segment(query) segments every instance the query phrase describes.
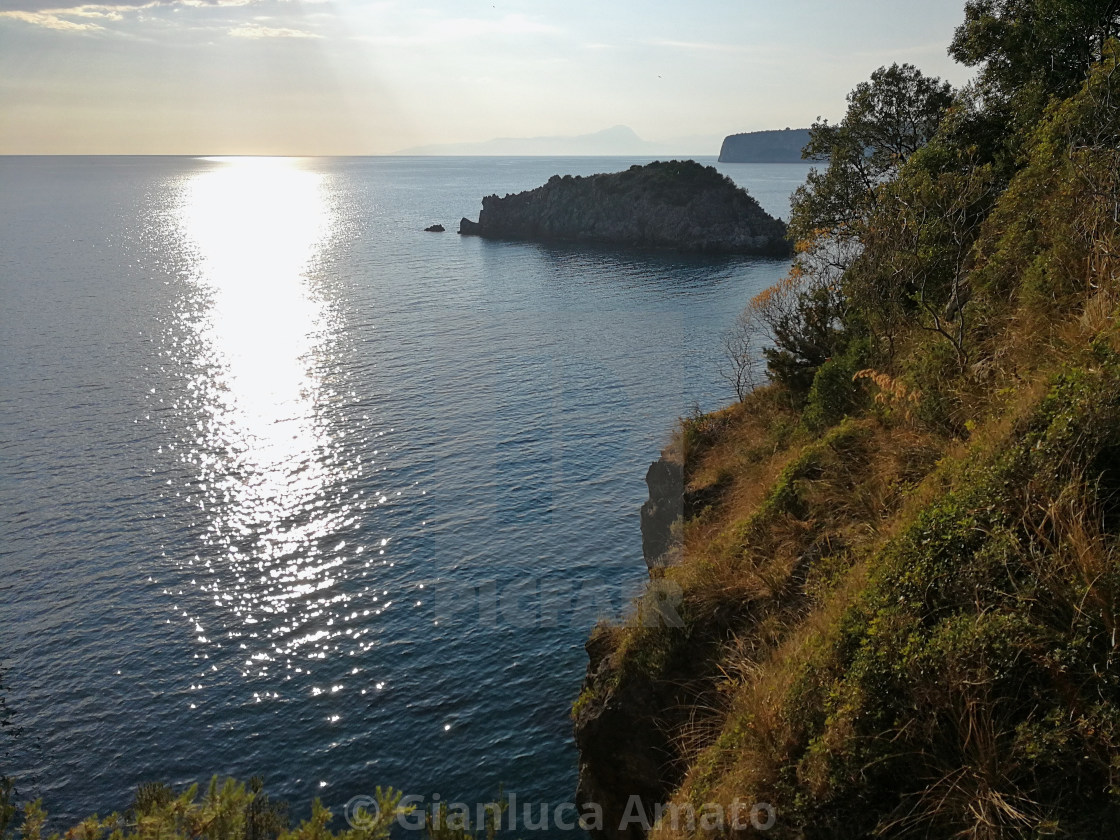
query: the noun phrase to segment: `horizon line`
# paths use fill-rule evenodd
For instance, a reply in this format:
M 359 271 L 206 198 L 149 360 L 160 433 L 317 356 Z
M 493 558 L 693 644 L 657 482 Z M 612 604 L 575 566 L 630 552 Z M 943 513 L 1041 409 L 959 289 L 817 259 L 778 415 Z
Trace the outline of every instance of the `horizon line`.
M 229 153 L 203 152 L 194 153 L 177 152 L 0 152 L 0 157 L 178 157 L 201 158 L 399 158 L 549 158 L 565 157 L 604 158 L 630 158 L 641 157 L 662 158 L 676 154 L 687 155 L 691 157 L 719 157 L 718 153 L 637 153 L 595 154 L 591 153 L 523 154 L 409 154 L 387 153 L 321 154 Z

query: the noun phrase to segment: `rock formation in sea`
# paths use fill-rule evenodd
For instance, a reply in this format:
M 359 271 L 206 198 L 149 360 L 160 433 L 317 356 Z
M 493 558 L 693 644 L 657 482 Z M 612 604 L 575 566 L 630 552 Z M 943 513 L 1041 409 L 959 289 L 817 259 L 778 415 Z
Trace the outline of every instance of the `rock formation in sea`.
M 786 257 L 792 253 L 784 222 L 768 215 L 751 195 L 713 168 L 690 161 L 653 162 L 621 172 L 588 176 L 553 176 L 545 185 L 529 191 L 500 197 L 494 194 L 483 199 L 478 222 L 463 218 L 458 233 L 497 239 L 582 242 L 695 252 Z
M 648 499 L 640 508 L 640 522 L 643 556 L 652 577 L 663 567 L 675 565 L 680 560 L 680 535 L 678 522 L 683 518 L 691 518 L 716 501 L 724 488 L 718 483 L 709 487 L 689 490 L 684 487 L 684 476 L 680 453 L 667 449 L 648 468 L 645 480 L 648 488 Z
M 425 232 L 445 232 L 445 227 L 441 224 L 437 223 L 425 228 Z

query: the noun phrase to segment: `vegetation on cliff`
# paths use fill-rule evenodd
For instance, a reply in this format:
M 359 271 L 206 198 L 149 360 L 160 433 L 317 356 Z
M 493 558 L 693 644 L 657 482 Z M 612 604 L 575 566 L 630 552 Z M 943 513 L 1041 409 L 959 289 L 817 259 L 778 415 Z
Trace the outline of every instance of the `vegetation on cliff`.
M 713 169 L 691 161 L 671 161 L 632 166 L 628 171 L 588 176 L 553 176 L 545 186 L 504 197 L 486 196 L 478 222 L 462 219 L 459 233 L 493 238 L 556 241 L 574 241 L 712 253 L 787 256 L 791 253 L 783 221 L 770 217 L 747 192 Z
M 791 226 L 799 253 L 789 277 L 751 303 L 727 345 L 743 399 L 725 410 L 685 419 L 667 456 L 683 468 L 685 503 L 676 564 L 654 570 L 656 587 L 680 587 L 682 629 L 640 621 L 598 628 L 589 645 L 592 663 L 575 715 L 584 794 L 623 804 L 630 793 L 677 806 L 651 830 L 656 837 L 713 836 L 687 817 L 707 804 L 771 803 L 777 822 L 759 836 L 774 838 L 1012 838 L 1113 836 L 1120 823 L 1120 247 L 1120 43 L 1120 2 L 972 0 L 951 48 L 954 55 L 981 68 L 976 84 L 956 93 L 908 66 L 885 68 L 853 93 L 843 122 L 813 127 L 813 148 L 830 152 L 830 166 L 798 193 Z M 625 754 L 634 779 L 596 758 Z M 618 837 L 647 833 L 632 821 Z

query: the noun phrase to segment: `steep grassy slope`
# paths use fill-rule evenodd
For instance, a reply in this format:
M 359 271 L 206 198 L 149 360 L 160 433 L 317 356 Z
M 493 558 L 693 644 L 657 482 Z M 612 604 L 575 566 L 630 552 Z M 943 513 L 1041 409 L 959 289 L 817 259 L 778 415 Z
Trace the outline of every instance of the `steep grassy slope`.
M 618 832 L 629 793 L 639 795 L 652 822 L 655 802 L 675 804 L 651 831 L 658 838 L 731 835 L 730 814 L 735 804 L 770 803 L 775 823 L 760 832 L 744 818 L 742 833 L 776 838 L 1120 836 L 1120 229 L 1120 76 L 1114 51 L 1073 99 L 1053 106 L 1028 143 L 1030 156 L 1008 183 L 985 189 L 981 221 L 950 278 L 953 308 L 926 308 L 916 279 L 885 330 L 871 330 L 817 367 L 806 394 L 778 384 L 757 390 L 729 409 L 683 422 L 671 456 L 683 461 L 687 491 L 711 501 L 682 522 L 680 560 L 654 584 L 680 588 L 682 627 L 646 626 L 640 610 L 628 625 L 599 627 L 590 644 L 594 662 L 574 713 L 579 741 L 625 757 L 644 774 L 637 781 L 606 773 L 586 748 L 582 789 L 606 802 L 608 834 L 639 837 L 646 831 L 634 821 Z M 856 279 L 872 283 L 889 264 L 892 282 L 938 271 L 955 232 L 944 195 L 964 196 L 977 208 L 976 180 L 930 157 L 960 158 L 963 151 L 933 144 L 887 188 L 924 207 L 916 226 L 900 211 L 890 248 L 865 237 L 864 246 L 877 260 Z M 725 814 L 724 824 L 699 819 L 707 806 Z

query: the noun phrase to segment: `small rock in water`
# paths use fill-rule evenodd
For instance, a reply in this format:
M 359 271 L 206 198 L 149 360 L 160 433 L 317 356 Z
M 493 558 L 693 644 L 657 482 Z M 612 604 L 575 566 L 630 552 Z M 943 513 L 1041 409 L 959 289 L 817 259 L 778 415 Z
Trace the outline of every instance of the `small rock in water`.
M 444 225 L 436 223 L 424 229 L 427 232 L 444 232 L 445 230 Z

